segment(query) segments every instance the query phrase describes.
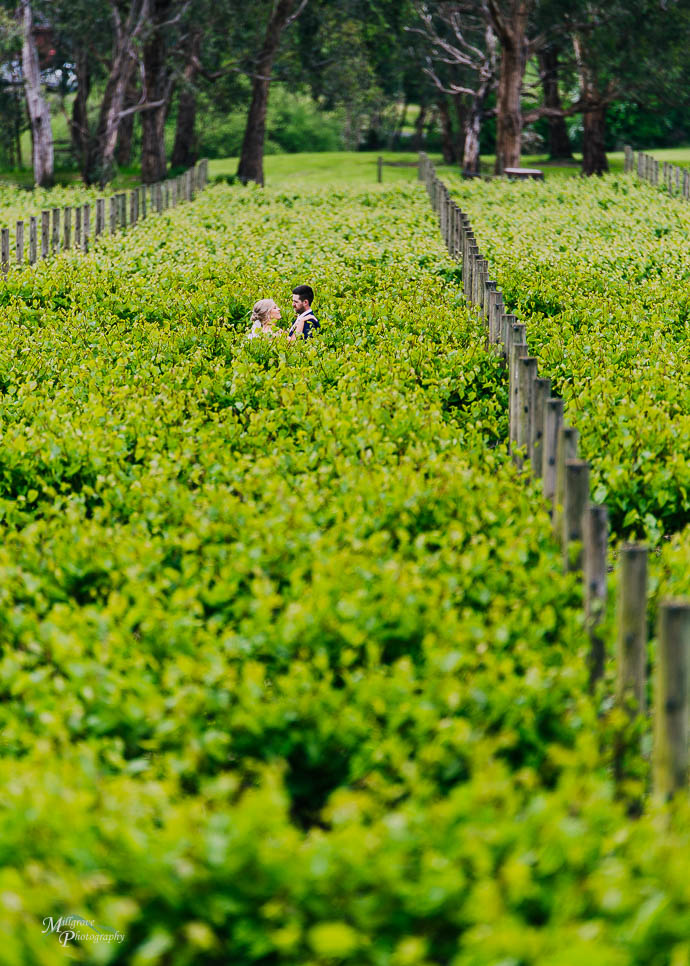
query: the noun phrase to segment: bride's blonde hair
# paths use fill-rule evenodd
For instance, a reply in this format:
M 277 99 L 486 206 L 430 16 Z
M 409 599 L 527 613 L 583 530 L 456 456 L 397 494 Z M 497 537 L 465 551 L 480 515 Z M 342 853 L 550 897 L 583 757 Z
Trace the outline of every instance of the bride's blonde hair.
M 250 320 L 252 324 L 257 322 L 262 325 L 267 321 L 270 313 L 276 304 L 272 298 L 258 300 L 253 307 Z

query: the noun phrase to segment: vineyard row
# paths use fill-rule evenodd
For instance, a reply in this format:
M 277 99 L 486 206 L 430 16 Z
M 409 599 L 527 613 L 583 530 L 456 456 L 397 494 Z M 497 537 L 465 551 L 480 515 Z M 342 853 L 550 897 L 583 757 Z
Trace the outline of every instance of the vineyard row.
M 625 146 L 624 169 L 625 173 L 636 173 L 639 178 L 656 185 L 660 184 L 660 168 L 659 161 L 647 153 L 639 151 L 635 162 L 635 153 L 630 146 Z M 690 200 L 690 171 L 664 161 L 661 170 L 661 181 L 670 193 L 678 194 L 686 200 Z
M 192 201 L 196 193 L 206 188 L 208 180 L 208 162 L 204 159 L 179 176 L 156 184 L 137 186 L 129 192 L 120 192 L 107 198 L 97 198 L 95 205 L 95 219 L 92 219 L 92 206 L 91 202 L 41 210 L 39 242 L 39 216 L 30 216 L 28 223 L 28 264 L 35 264 L 38 258 L 45 259 L 52 255 L 73 249 L 87 251 L 91 242 L 108 230 L 113 234 L 146 218 L 148 213 L 159 213 L 184 201 Z M 10 229 L 4 226 L 0 231 L 0 266 L 4 275 L 8 273 L 11 263 L 11 248 Z M 24 220 L 17 220 L 15 230 L 15 264 L 21 268 L 25 262 L 25 239 L 26 225 Z M 109 217 L 106 225 L 106 203 L 109 199 Z
M 518 322 L 516 316 L 505 312 L 502 295 L 490 275 L 488 262 L 482 256 L 468 217 L 456 204 L 426 154 L 420 154 L 419 177 L 425 184 L 450 256 L 461 262 L 463 288 L 468 304 L 476 308 L 485 323 L 488 343 L 496 349 L 507 371 L 509 387 L 509 438 L 515 464 L 542 481 L 543 493 L 551 503 L 554 533 L 563 551 L 564 570 L 582 572 L 586 622 L 590 640 L 590 681 L 592 686 L 603 676 L 605 645 L 599 633 L 605 608 L 608 549 L 608 514 L 606 506 L 589 502 L 589 463 L 578 458 L 578 432 L 565 422 L 563 401 L 552 393 L 551 380 L 538 377 L 538 359 L 529 355 L 525 325 Z M 654 792 L 666 799 L 688 784 L 690 697 L 686 682 L 690 679 L 690 602 L 685 599 L 664 599 L 659 608 L 657 665 L 654 676 L 654 741 L 653 764 Z M 619 598 L 617 602 L 616 701 L 632 715 L 645 713 L 646 698 L 648 546 L 637 543 L 627 543 L 620 550 Z M 626 149 L 626 171 L 632 170 Z

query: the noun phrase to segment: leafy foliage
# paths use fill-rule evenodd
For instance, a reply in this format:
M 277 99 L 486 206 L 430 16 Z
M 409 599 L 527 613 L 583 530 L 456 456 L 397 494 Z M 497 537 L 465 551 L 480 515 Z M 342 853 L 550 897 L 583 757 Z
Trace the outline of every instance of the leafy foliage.
M 632 794 L 639 795 L 647 778 L 636 735 L 625 747 L 624 724 L 611 713 L 600 719 L 586 689 L 586 642 L 576 581 L 562 575 L 546 512 L 504 453 L 506 395 L 502 372 L 462 299 L 421 188 L 262 192 L 216 185 L 195 202 L 102 242 L 87 256 L 65 256 L 10 278 L 1 325 L 0 729 L 3 962 L 50 964 L 65 951 L 41 928 L 45 916 L 76 915 L 122 932 L 124 942 L 71 944 L 75 961 L 104 963 L 473 966 L 486 963 L 593 964 L 682 962 L 687 948 L 687 809 L 650 814 L 631 826 L 610 778 L 612 746 L 629 755 Z M 274 295 L 285 312 L 294 283 L 313 282 L 323 333 L 306 344 L 245 338 L 243 315 L 258 296 Z
M 595 182 L 568 181 L 538 184 L 474 183 L 455 188 L 459 202 L 466 209 L 510 307 L 528 326 L 528 343 L 540 360 L 540 369 L 565 399 L 568 418 L 579 431 L 583 456 L 592 462 L 594 500 L 607 503 L 616 533 L 658 535 L 683 528 L 690 520 L 690 410 L 687 393 L 690 260 L 686 243 L 690 214 L 687 206 L 660 189 L 610 175 Z

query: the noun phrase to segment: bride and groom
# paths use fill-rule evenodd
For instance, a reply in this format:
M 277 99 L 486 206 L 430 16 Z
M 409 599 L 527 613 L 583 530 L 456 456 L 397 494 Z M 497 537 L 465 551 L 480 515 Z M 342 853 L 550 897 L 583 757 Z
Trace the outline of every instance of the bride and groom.
M 308 285 L 298 285 L 292 291 L 292 307 L 296 314 L 295 320 L 287 333 L 288 341 L 294 341 L 301 337 L 308 339 L 321 327 L 311 308 L 314 298 L 313 289 Z M 252 310 L 251 319 L 252 326 L 248 338 L 254 338 L 263 334 L 273 335 L 280 333 L 285 334 L 284 330 L 276 327 L 281 318 L 281 311 L 273 299 L 262 299 L 255 304 Z

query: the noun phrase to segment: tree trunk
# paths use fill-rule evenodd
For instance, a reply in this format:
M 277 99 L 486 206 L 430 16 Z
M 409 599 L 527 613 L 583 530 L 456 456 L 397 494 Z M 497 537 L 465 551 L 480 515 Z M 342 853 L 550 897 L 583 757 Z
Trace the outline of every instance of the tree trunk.
M 115 155 L 118 166 L 128 166 L 131 162 L 133 133 L 135 116 L 132 112 L 121 119 L 118 129 L 117 145 Z M 134 70 L 131 75 L 124 102 L 124 108 L 133 107 L 139 100 L 139 92 L 136 75 Z
M 178 108 L 175 139 L 171 160 L 171 166 L 186 168 L 194 164 L 198 157 L 198 145 L 195 125 L 197 101 L 194 84 L 197 73 L 197 66 L 201 48 L 201 29 L 193 32 L 190 37 L 187 63 L 184 71 L 182 84 L 178 97 Z
M 98 180 L 102 186 L 111 179 L 118 132 L 127 88 L 135 63 L 127 44 L 116 51 L 106 85 L 101 106 L 94 148 L 88 155 L 89 166 L 85 179 L 89 183 Z
M 496 50 L 496 36 L 490 25 L 486 26 L 487 69 L 482 71 L 480 83 L 477 87 L 474 97 L 469 100 L 469 105 L 465 111 L 466 120 L 465 141 L 463 156 L 463 171 L 467 174 L 480 175 L 480 139 L 481 127 L 484 117 L 486 99 L 493 85 L 495 76 Z
M 442 154 L 444 163 L 449 165 L 454 164 L 457 160 L 453 138 L 449 108 L 445 96 L 441 95 L 438 99 L 437 104 L 441 129 L 442 145 Z
M 415 128 L 414 151 L 421 151 L 424 145 L 424 127 L 427 115 L 427 106 L 424 104 L 420 104 L 419 111 L 415 124 Z
M 463 158 L 463 173 L 469 175 L 478 175 L 480 170 L 480 144 L 481 112 L 472 108 L 469 115 L 466 127 L 465 136 Z
M 86 48 L 79 48 L 76 54 L 75 61 L 77 80 L 77 89 L 73 105 L 70 133 L 73 150 L 79 160 L 80 169 L 83 173 L 89 168 L 90 164 L 88 155 L 91 150 L 87 108 L 91 85 L 91 73 L 89 67 L 88 54 Z
M 456 155 L 458 159 L 463 159 L 463 164 L 464 162 L 466 133 L 468 112 L 464 94 L 455 94 L 453 97 L 456 119 L 455 148 Z
M 252 84 L 252 98 L 246 124 L 237 176 L 243 182 L 254 181 L 260 185 L 264 185 L 263 163 L 266 117 L 272 69 L 284 30 L 288 25 L 296 0 L 278 0 L 268 22 L 263 44 L 256 62 L 256 71 Z
M 476 175 L 480 174 L 480 141 L 481 127 L 484 117 L 485 104 L 491 85 L 491 77 L 485 77 L 479 87 L 466 112 L 466 122 L 463 158 L 463 170 L 464 174 Z
M 23 165 L 22 148 L 21 141 L 22 107 L 19 93 L 15 87 L 13 96 L 14 116 L 14 128 L 17 168 L 21 169 Z
M 167 165 L 164 134 L 165 122 L 170 91 L 165 39 L 160 25 L 170 16 L 170 9 L 174 0 L 153 0 L 152 21 L 152 28 L 143 49 L 144 76 L 143 101 L 160 104 L 156 107 L 149 109 L 141 113 L 142 139 L 142 181 L 147 184 L 159 182 L 166 177 Z
M 580 81 L 580 95 L 585 108 L 583 115 L 583 154 L 582 171 L 584 175 L 602 174 L 608 170 L 608 162 L 605 151 L 606 115 L 606 103 L 600 92 L 595 74 L 587 62 L 587 54 L 583 39 L 580 35 L 576 34 L 572 37 Z
M 600 103 L 583 114 L 583 152 L 582 173 L 586 175 L 601 175 L 609 170 L 608 162 L 605 147 L 606 123 L 606 105 Z
M 558 83 L 558 52 L 557 48 L 550 46 L 539 51 L 539 61 L 545 106 L 557 110 L 562 109 Z M 549 132 L 549 153 L 551 159 L 572 159 L 572 149 L 564 117 L 560 116 L 552 116 L 548 118 Z
M 506 167 L 520 167 L 522 124 L 521 101 L 522 82 L 525 68 L 525 53 L 524 46 L 514 47 L 510 45 L 502 48 L 500 76 L 498 90 L 496 152 L 496 173 L 501 174 Z
M 30 0 L 21 0 L 21 9 L 23 29 L 22 63 L 27 104 L 31 127 L 34 177 L 35 183 L 40 186 L 49 186 L 53 183 L 54 164 L 53 139 L 49 107 L 42 93 L 37 50 L 33 30 L 33 15 Z
M 140 34 L 144 27 L 150 20 L 150 0 L 131 0 L 127 23 L 123 25 L 118 18 L 115 22 L 113 55 L 99 114 L 99 119 L 93 147 L 89 154 L 89 167 L 84 179 L 89 183 L 97 179 L 102 186 L 111 178 L 113 169 L 119 127 L 127 90 L 132 72 L 136 65 L 136 57 L 133 45 L 134 38 Z
M 520 167 L 522 124 L 521 97 L 523 80 L 527 59 L 527 30 L 529 13 L 534 0 L 512 0 L 509 12 L 501 13 L 495 3 L 488 4 L 491 26 L 501 45 L 501 58 L 497 100 L 496 173 L 501 174 L 506 167 Z

